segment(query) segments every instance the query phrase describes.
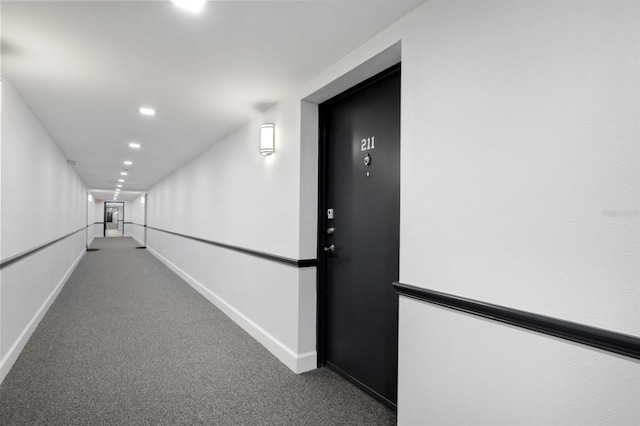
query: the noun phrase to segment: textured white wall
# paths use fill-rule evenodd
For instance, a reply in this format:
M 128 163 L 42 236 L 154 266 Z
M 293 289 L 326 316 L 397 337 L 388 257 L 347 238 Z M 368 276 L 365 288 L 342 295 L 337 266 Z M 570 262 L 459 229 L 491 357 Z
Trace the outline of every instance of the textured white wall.
M 402 297 L 400 301 L 400 333 L 399 396 L 398 424 L 403 425 L 538 425 L 636 425 L 640 419 L 640 364 L 626 358 L 540 334 Z
M 640 336 L 639 168 L 640 50 L 638 1 L 539 1 L 430 1 L 403 22 L 401 282 Z M 594 424 L 636 424 L 640 421 L 640 383 L 638 362 L 478 319 L 404 300 L 400 307 L 399 424 Z M 627 216 L 612 216 L 611 211 L 628 212 Z
M 2 90 L 1 181 L 2 209 L 1 236 L 2 260 L 21 253 L 81 229 L 78 233 L 0 271 L 0 381 L 4 378 L 31 334 L 59 291 L 84 251 L 86 240 L 87 195 L 85 186 L 63 155 L 9 81 L 3 75 Z
M 403 40 L 403 54 L 406 59 L 403 77 L 402 238 L 401 279 L 409 283 L 640 336 L 640 300 L 639 223 L 640 107 L 638 64 L 640 60 L 639 3 L 628 1 L 593 1 L 581 2 L 437 1 L 428 3 L 412 21 L 417 30 Z M 609 217 L 607 211 L 632 211 L 628 217 Z

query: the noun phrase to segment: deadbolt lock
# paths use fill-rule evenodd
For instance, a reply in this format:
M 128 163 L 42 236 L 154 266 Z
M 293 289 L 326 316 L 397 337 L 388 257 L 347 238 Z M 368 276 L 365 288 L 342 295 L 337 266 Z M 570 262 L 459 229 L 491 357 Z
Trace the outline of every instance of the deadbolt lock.
M 333 235 L 335 233 L 335 229 L 334 227 L 331 227 L 327 228 L 327 234 L 329 235 Z
M 325 247 L 324 246 L 324 251 L 329 254 L 333 254 L 335 252 L 336 248 L 334 244 L 329 245 L 331 246 Z

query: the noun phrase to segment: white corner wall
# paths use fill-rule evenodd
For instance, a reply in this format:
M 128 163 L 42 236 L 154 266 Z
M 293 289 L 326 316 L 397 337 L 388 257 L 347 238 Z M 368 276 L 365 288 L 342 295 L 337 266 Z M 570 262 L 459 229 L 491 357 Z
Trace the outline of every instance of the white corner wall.
M 3 75 L 2 87 L 1 182 L 1 255 L 4 260 L 65 236 L 73 234 L 66 238 L 0 270 L 0 381 L 5 377 L 35 328 L 53 301 L 84 252 L 86 241 L 87 193 L 84 185 L 58 148 L 8 79 Z

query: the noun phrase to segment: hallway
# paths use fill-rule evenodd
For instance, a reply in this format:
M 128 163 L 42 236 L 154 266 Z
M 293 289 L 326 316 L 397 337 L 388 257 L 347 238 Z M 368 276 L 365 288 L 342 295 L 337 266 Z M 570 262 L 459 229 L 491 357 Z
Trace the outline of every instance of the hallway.
M 85 254 L 0 387 L 0 425 L 38 424 L 201 424 L 234 425 L 241 424 L 354 425 L 394 424 L 396 414 L 326 368 L 296 375 L 214 306 L 145 250 L 136 250 L 137 243 L 129 238 L 95 239 L 91 247 L 99 249 Z
M 300 424 L 496 425 L 640 426 L 640 4 L 639 0 L 389 0 L 193 1 L 205 4 L 198 14 L 181 9 L 170 0 L 90 1 L 1 1 L 0 128 L 0 424 Z M 332 372 L 351 372 L 330 358 L 345 347 L 351 365 L 396 384 L 397 412 L 387 409 Z M 355 94 L 365 96 L 370 78 L 399 69 L 398 133 L 385 106 L 380 119 L 367 111 L 390 96 L 375 94 L 349 108 L 327 114 Z M 380 286 L 396 315 L 383 316 L 375 305 L 378 287 L 352 285 L 383 277 L 377 267 L 398 262 L 397 273 Z M 378 343 L 380 330 L 393 331 L 390 345 L 366 346 L 363 335 Z M 390 206 L 386 193 L 394 192 L 394 220 L 377 220 Z M 346 129 L 332 135 L 330 117 Z M 364 244 L 350 236 L 366 235 Z

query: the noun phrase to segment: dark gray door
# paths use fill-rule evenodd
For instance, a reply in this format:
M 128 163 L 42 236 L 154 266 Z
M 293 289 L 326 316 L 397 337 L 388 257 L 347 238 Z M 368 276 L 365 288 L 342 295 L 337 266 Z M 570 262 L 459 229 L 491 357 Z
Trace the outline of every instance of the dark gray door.
M 397 339 L 398 299 L 391 283 L 399 279 L 400 103 L 400 70 L 398 66 L 381 74 L 362 85 L 321 105 L 321 204 L 320 239 L 322 252 L 320 264 L 321 300 L 321 355 L 327 364 L 388 403 L 395 404 L 397 399 Z

